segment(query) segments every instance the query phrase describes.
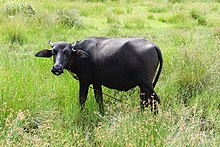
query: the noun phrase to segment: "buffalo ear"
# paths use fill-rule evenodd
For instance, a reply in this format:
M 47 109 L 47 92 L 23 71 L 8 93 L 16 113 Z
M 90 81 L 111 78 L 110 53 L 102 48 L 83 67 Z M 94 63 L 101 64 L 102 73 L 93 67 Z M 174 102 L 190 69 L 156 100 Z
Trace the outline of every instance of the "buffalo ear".
M 89 57 L 89 54 L 86 52 L 82 50 L 73 50 L 73 54 L 74 56 L 84 58 Z
M 52 50 L 41 50 L 43 51 L 40 51 L 34 55 L 37 57 L 41 57 L 50 58 L 52 55 Z

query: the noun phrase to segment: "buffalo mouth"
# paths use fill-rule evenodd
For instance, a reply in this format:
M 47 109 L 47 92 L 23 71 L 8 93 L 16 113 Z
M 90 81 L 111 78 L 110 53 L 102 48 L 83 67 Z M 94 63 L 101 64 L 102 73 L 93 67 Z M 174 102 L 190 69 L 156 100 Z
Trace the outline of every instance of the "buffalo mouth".
M 63 73 L 63 70 L 59 70 L 53 69 L 51 71 L 53 74 L 58 76 L 59 75 Z

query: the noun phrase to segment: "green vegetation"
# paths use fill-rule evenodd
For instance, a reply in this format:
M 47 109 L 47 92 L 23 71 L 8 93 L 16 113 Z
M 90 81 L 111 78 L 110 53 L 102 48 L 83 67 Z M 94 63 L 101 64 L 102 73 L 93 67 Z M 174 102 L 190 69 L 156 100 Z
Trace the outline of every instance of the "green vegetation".
M 0 1 L 0 134 L 0 146 L 216 146 L 220 146 L 220 84 L 220 53 L 219 49 L 220 43 L 220 0 L 157 0 L 153 1 L 147 0 L 83 0 L 79 1 L 69 0 L 54 1 L 48 0 L 41 1 L 27 0 Z M 121 100 L 121 103 L 109 97 L 104 96 L 106 116 L 99 116 L 98 106 L 95 101 L 92 88 L 90 89 L 85 111 L 80 113 L 78 102 L 78 83 L 67 71 L 59 77 L 53 75 L 50 71 L 53 63 L 52 59 L 40 59 L 34 57 L 35 53 L 42 49 L 49 48 L 47 40 L 72 42 L 91 36 L 122 37 L 143 37 L 157 44 L 162 49 L 164 60 L 164 69 L 157 85 L 156 90 L 162 101 L 159 107 L 159 114 L 155 117 L 147 108 L 142 114 L 139 110 L 139 89 L 135 88 L 126 93 L 104 88 L 104 92 Z

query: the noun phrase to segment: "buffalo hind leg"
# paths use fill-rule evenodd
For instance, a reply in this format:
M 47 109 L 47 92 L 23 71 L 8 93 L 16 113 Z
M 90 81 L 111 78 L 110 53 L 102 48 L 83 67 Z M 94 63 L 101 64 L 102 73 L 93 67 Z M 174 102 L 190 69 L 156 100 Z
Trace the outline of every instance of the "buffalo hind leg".
M 141 92 L 140 90 L 140 95 L 141 103 L 140 101 L 142 111 L 145 108 L 143 107 L 148 107 L 149 105 L 151 106 L 151 110 L 153 113 L 153 110 L 155 115 L 156 113 L 157 115 L 158 111 L 157 103 L 160 103 L 160 99 L 154 90 L 153 87 L 141 86 L 140 85 Z
M 99 106 L 99 110 L 101 115 L 104 115 L 104 107 L 103 100 L 102 89 L 101 85 L 99 85 L 93 84 L 94 91 L 96 102 L 97 102 Z
M 146 106 L 147 108 L 149 104 L 149 102 L 145 95 L 146 95 L 144 91 L 141 90 L 140 95 L 140 105 L 142 112 Z
M 152 112 L 153 110 L 155 115 L 158 114 L 158 104 L 160 104 L 160 99 L 156 93 L 155 92 L 151 94 L 150 99 L 151 110 Z

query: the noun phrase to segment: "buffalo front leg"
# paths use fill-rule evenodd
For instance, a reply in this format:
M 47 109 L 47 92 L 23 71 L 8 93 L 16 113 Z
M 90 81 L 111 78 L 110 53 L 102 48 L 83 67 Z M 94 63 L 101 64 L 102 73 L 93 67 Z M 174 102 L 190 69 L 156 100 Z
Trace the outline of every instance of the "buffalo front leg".
M 93 84 L 94 91 L 96 102 L 97 102 L 99 106 L 99 110 L 101 115 L 104 115 L 104 107 L 103 100 L 102 89 L 101 85 L 99 85 Z
M 88 90 L 89 84 L 88 84 L 81 82 L 80 81 L 80 85 L 79 100 L 81 110 L 83 110 L 83 108 L 84 108 L 88 93 Z

